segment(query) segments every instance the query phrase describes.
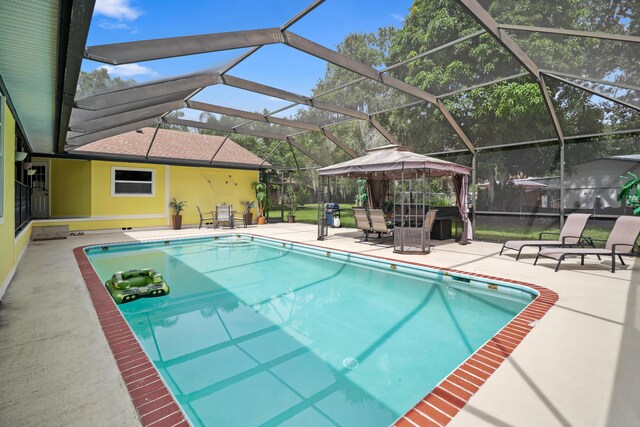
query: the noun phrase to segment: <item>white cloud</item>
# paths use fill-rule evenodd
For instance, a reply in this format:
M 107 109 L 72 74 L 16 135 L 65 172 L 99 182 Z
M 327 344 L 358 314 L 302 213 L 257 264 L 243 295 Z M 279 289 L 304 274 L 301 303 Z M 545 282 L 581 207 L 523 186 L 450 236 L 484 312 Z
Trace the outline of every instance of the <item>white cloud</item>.
M 128 31 L 132 34 L 136 34 L 138 32 L 138 28 L 130 25 L 126 23 L 110 20 L 101 20 L 98 25 L 99 27 L 109 31 L 113 30 L 118 31 Z
M 128 30 L 132 28 L 127 24 L 120 22 L 116 22 L 104 20 L 103 20 L 99 23 L 99 27 L 108 30 Z
M 405 16 L 398 14 L 392 14 L 389 16 L 395 20 L 401 22 L 403 22 L 405 18 Z
M 126 21 L 135 21 L 143 12 L 133 7 L 129 4 L 129 0 L 97 0 L 95 4 L 94 13 L 108 17 Z
M 135 76 L 145 76 L 156 77 L 160 74 L 147 67 L 136 64 L 124 64 L 116 66 L 105 65 L 99 68 L 105 68 L 108 74 L 112 77 L 131 78 Z

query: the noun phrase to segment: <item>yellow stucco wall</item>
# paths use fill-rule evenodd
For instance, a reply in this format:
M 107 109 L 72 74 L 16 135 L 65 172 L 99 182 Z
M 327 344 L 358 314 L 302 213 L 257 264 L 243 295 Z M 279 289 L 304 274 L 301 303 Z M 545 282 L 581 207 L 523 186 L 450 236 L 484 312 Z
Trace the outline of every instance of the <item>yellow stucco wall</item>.
M 224 202 L 233 205 L 235 210 L 242 211 L 241 200 L 255 200 L 255 194 L 250 184 L 258 179 L 258 172 L 239 170 L 157 165 L 102 161 L 88 161 L 64 159 L 50 159 L 50 176 L 51 218 L 47 220 L 36 220 L 34 226 L 68 225 L 71 231 L 148 227 L 153 226 L 166 226 L 170 224 L 168 202 L 171 197 L 187 201 L 187 206 L 183 214 L 183 225 L 198 224 L 199 218 L 196 205 L 200 206 L 204 212 L 215 210 L 215 206 Z M 155 191 L 153 196 L 139 196 L 131 197 L 113 196 L 111 188 L 112 167 L 118 167 L 155 170 Z
M 15 169 L 15 120 L 7 106 L 3 104 L 4 114 L 0 130 L 3 138 L 3 152 L 2 159 L 4 167 L 3 178 L 4 188 L 3 195 L 4 203 L 3 215 L 0 221 L 0 296 L 2 296 L 15 270 L 14 269 L 29 241 L 31 233 L 31 225 L 27 226 L 16 238 L 15 233 L 14 195 Z
M 171 166 L 169 174 L 170 187 L 169 196 L 187 202 L 187 206 L 183 213 L 183 224 L 198 224 L 199 218 L 196 206 L 200 206 L 203 211 L 215 211 L 215 206 L 223 203 L 232 204 L 235 211 L 243 211 L 244 207 L 240 202 L 244 200 L 255 200 L 255 192 L 251 187 L 251 183 L 258 180 L 258 171 L 219 169 L 175 166 Z
M 28 245 L 31 237 L 32 223 L 29 224 L 19 235 L 15 237 L 14 244 L 14 261 L 17 265 L 20 257 Z
M 157 165 L 100 161 L 91 161 L 92 170 L 91 193 L 91 214 L 95 217 L 119 215 L 127 215 L 162 214 L 166 213 L 165 184 L 165 166 Z M 113 167 L 129 168 L 151 170 L 155 171 L 155 192 L 153 196 L 111 196 L 111 175 Z
M 49 164 L 50 186 L 50 195 L 55 194 L 55 197 L 51 197 L 50 204 L 51 209 L 50 218 L 71 217 L 86 217 L 91 216 L 91 207 L 92 175 L 91 170 L 92 166 L 90 161 L 86 160 L 50 159 Z

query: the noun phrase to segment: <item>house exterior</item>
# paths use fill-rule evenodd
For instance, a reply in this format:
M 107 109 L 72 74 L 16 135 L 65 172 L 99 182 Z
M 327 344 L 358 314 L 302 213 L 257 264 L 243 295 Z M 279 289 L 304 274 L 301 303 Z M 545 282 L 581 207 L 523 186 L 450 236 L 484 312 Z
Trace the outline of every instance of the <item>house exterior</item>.
M 258 168 L 269 164 L 228 138 L 166 129 L 160 129 L 146 128 L 97 141 L 74 150 L 73 158 L 36 156 L 20 161 L 16 159 L 16 120 L 2 97 L 0 153 L 1 176 L 0 237 L 0 298 L 14 274 L 15 268 L 35 229 L 48 226 L 67 226 L 70 232 L 111 229 L 166 228 L 171 224 L 171 213 L 168 206 L 170 198 L 187 201 L 187 205 L 183 213 L 183 228 L 199 225 L 198 205 L 203 211 L 213 211 L 218 204 L 232 204 L 235 210 L 243 210 L 242 201 L 256 199 L 251 184 L 259 179 Z M 22 222 L 20 205 L 29 205 L 32 215 Z M 15 197 L 22 187 L 31 187 L 31 197 Z M 15 179 L 24 175 L 28 185 L 22 185 Z M 26 178 L 26 168 L 36 172 Z
M 171 223 L 171 213 L 168 206 L 170 198 L 186 201 L 187 205 L 183 213 L 183 226 L 199 225 L 198 205 L 203 212 L 214 211 L 217 204 L 232 204 L 235 210 L 243 210 L 242 201 L 256 199 L 251 183 L 258 180 L 258 168 L 264 161 L 228 138 L 160 128 L 154 138 L 155 128 L 144 128 L 91 143 L 74 151 L 77 156 L 90 155 L 94 160 L 33 157 L 32 161 L 36 179 L 32 181 L 32 212 L 35 226 L 68 225 L 70 231 L 105 229 L 133 229 L 143 227 L 165 227 Z M 131 162 L 94 159 L 113 155 L 131 159 Z M 165 164 L 177 161 L 194 165 Z M 136 158 L 157 163 L 134 162 Z M 209 161 L 215 156 L 215 163 Z

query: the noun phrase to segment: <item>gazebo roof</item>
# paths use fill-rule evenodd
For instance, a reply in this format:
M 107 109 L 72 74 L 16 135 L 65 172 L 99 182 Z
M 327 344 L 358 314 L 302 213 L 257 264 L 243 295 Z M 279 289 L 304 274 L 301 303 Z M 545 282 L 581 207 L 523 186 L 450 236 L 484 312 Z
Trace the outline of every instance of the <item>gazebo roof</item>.
M 319 174 L 323 176 L 342 176 L 385 180 L 424 174 L 434 177 L 457 175 L 469 175 L 471 168 L 439 159 L 415 153 L 407 147 L 396 145 L 391 145 L 369 150 L 368 154 L 345 162 L 319 169 Z

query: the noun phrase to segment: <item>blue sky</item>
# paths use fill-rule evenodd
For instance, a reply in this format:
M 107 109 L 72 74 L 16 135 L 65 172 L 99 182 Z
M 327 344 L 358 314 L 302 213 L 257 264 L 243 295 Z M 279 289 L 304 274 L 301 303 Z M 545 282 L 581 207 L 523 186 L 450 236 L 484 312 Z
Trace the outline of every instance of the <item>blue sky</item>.
M 189 1 L 147 0 L 97 0 L 87 46 L 160 38 L 274 27 L 280 26 L 312 2 L 312 0 L 193 0 Z M 382 1 L 346 0 L 327 0 L 291 28 L 293 32 L 333 49 L 348 34 L 354 32 L 371 32 L 382 26 L 401 26 L 411 6 L 411 0 Z M 309 95 L 311 89 L 323 74 L 327 63 L 283 45 L 264 46 L 229 74 L 305 95 Z M 132 78 L 139 82 L 168 77 L 216 67 L 243 53 L 242 49 L 125 65 L 118 67 L 106 67 L 112 77 Z M 195 99 L 252 111 L 265 109 L 274 110 L 289 103 L 227 87 L 212 87 L 200 93 Z M 84 60 L 82 69 L 88 71 L 105 66 L 100 63 Z

